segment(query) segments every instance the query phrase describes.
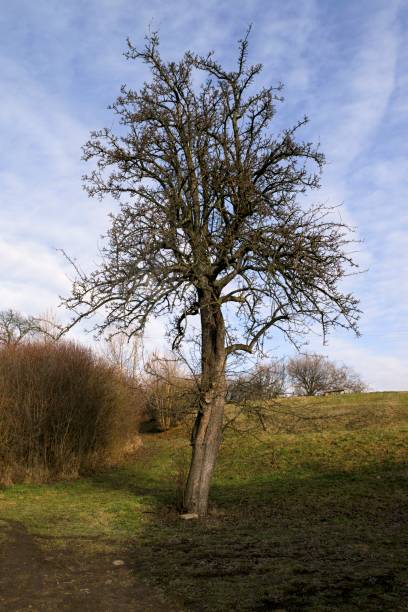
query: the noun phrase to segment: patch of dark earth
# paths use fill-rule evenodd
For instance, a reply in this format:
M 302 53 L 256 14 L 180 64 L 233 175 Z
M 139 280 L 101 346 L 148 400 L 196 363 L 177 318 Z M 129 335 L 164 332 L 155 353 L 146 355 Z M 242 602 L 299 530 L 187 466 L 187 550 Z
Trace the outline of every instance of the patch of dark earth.
M 111 553 L 90 552 L 84 553 L 72 547 L 41 546 L 41 537 L 31 535 L 20 522 L 0 520 L 0 610 L 6 612 L 78 611 L 84 612 L 178 612 L 183 609 L 174 602 L 169 602 L 163 592 L 138 578 L 128 565 L 124 556 L 119 559 Z

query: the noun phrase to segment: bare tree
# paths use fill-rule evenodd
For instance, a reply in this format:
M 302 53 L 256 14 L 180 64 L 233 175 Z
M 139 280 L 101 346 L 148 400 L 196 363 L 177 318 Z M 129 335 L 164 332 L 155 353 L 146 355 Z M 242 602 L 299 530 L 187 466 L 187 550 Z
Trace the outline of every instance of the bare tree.
M 101 352 L 103 356 L 110 364 L 121 372 L 130 379 L 136 379 L 138 373 L 140 373 L 142 364 L 142 349 L 141 338 L 139 335 L 135 335 L 130 338 L 122 331 L 110 336 L 104 338 Z
M 235 378 L 229 382 L 228 391 L 228 398 L 230 401 L 239 402 L 246 400 L 269 400 L 275 398 L 284 394 L 286 389 L 286 367 L 283 360 L 267 362 L 259 364 L 251 371 Z
M 9 310 L 0 311 L 0 345 L 5 345 L 9 346 L 16 345 L 38 333 L 39 329 L 39 326 L 35 318 L 30 316 L 28 317 L 12 309 L 7 309 Z
M 35 329 L 35 335 L 45 341 L 53 342 L 58 340 L 63 333 L 64 327 L 58 319 L 57 313 L 53 309 L 48 309 L 38 317 L 32 318 Z
M 342 392 L 353 392 L 358 393 L 367 390 L 367 386 L 358 374 L 351 368 L 345 365 L 339 366 L 331 362 L 329 363 L 330 377 L 330 385 L 327 392 L 331 393 Z
M 303 354 L 288 360 L 287 369 L 289 378 L 292 383 L 295 393 L 301 395 L 313 396 L 323 392 L 328 389 L 330 377 L 327 359 L 324 356 L 315 354 Z
M 319 174 L 325 160 L 312 143 L 296 140 L 296 132 L 307 122 L 306 118 L 279 134 L 272 134 L 271 125 L 280 96 L 280 87 L 254 90 L 254 80 L 263 67 L 247 64 L 248 36 L 240 42 L 236 70 L 225 70 L 210 53 L 205 58 L 188 51 L 178 62 L 165 62 L 159 52 L 157 34 L 150 35 L 141 51 L 129 43 L 127 59 L 144 61 L 150 69 L 152 77 L 139 91 L 124 86 L 112 109 L 119 120 L 120 128 L 94 131 L 84 149 L 84 160 L 95 160 L 96 167 L 84 180 L 89 196 L 113 196 L 118 200 L 119 212 L 114 214 L 99 268 L 88 274 L 78 269 L 71 297 L 64 302 L 74 311 L 74 322 L 105 308 L 105 321 L 94 326 L 101 331 L 116 325 L 130 335 L 140 333 L 150 316 L 173 315 L 173 347 L 178 347 L 185 336 L 189 317 L 198 315 L 201 323 L 201 347 L 200 400 L 191 438 L 192 457 L 185 495 L 185 510 L 203 516 L 207 512 L 209 488 L 221 440 L 226 387 L 225 372 L 227 358 L 239 352 L 251 353 L 260 347 L 267 331 L 278 329 L 293 340 L 311 324 L 320 323 L 324 335 L 334 325 L 356 330 L 358 316 L 357 299 L 339 289 L 339 282 L 354 264 L 347 250 L 350 229 L 334 219 L 333 212 L 318 205 L 309 207 L 299 195 L 319 187 Z M 234 307 L 240 335 L 226 324 L 226 309 L 232 314 Z
M 296 394 L 311 396 L 339 392 L 362 392 L 366 387 L 358 375 L 350 368 L 346 366 L 338 366 L 322 355 L 314 354 L 304 354 L 293 358 L 288 361 L 287 370 L 289 378 L 291 381 Z
M 184 371 L 180 360 L 159 355 L 155 352 L 145 365 L 145 379 L 144 384 L 148 414 L 157 424 L 161 430 L 167 430 L 181 422 L 194 408 L 196 404 L 196 387 L 195 380 Z

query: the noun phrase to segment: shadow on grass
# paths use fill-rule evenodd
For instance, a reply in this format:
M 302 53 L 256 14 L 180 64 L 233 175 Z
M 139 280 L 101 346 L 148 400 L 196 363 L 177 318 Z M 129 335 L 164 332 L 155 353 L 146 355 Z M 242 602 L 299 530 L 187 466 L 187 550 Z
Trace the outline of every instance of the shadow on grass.
M 300 477 L 295 474 L 243 483 L 216 482 L 212 491 L 212 511 L 205 521 L 181 521 L 175 509 L 175 485 L 164 481 L 125 473 L 121 476 L 116 472 L 93 479 L 96 486 L 125 489 L 137 495 L 148 495 L 155 499 L 155 511 L 152 515 L 143 538 L 129 544 L 128 553 L 135 574 L 142 575 L 182 601 L 188 611 L 265 610 L 405 610 L 408 579 L 406 552 L 408 548 L 406 468 L 384 464 L 353 472 L 334 472 Z
M 117 468 L 97 474 L 86 475 L 86 480 L 94 486 L 104 490 L 123 491 L 131 494 L 137 497 L 150 497 L 155 499 L 160 506 L 170 502 L 174 496 L 174 489 L 171 484 L 164 482 L 160 479 L 151 478 L 153 477 L 136 475 L 121 468 Z
M 408 465 L 383 462 L 352 470 L 322 470 L 318 462 L 303 462 L 301 471 L 296 470 L 264 474 L 246 481 L 238 478 L 233 482 L 216 477 L 211 492 L 212 505 L 222 512 L 233 511 L 245 504 L 251 507 L 261 505 L 277 505 L 280 499 L 286 500 L 288 495 L 298 497 L 305 503 L 321 496 L 337 499 L 341 495 L 344 504 L 345 498 L 359 499 L 364 495 L 366 499 L 374 495 L 383 496 L 386 489 L 392 496 L 396 488 L 406 489 Z M 144 471 L 142 466 L 135 470 L 133 464 L 129 464 L 129 468 L 125 466 L 115 468 L 99 473 L 85 475 L 85 481 L 94 487 L 107 491 L 122 491 L 138 497 L 148 497 L 154 500 L 159 508 L 177 508 L 180 484 L 172 474 L 154 478 L 148 470 Z

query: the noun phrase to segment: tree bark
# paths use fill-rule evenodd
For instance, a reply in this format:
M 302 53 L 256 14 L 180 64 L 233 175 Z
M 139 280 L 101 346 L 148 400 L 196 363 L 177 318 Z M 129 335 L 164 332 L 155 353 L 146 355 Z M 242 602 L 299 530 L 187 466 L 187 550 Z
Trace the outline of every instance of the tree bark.
M 225 346 L 225 326 L 220 304 L 216 296 L 209 292 L 202 295 L 200 302 L 201 334 L 202 339 L 201 348 L 202 371 L 201 371 L 199 408 L 191 436 L 192 454 L 190 468 L 185 491 L 184 508 L 186 512 L 197 514 L 201 517 L 207 515 L 209 491 L 216 460 L 221 442 L 225 400 L 225 361 L 226 357 Z

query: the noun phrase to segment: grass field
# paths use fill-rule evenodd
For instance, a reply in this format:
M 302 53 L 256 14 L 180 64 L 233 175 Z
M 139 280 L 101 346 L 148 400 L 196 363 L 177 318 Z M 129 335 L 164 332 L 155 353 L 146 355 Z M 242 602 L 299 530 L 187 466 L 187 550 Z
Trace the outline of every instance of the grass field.
M 187 471 L 189 450 L 187 429 L 182 427 L 167 433 L 143 436 L 143 446 L 124 466 L 102 474 L 91 475 L 76 481 L 42 485 L 18 485 L 0 490 L 1 544 L 6 544 L 12 525 L 19 525 L 48 556 L 74 550 L 88 566 L 96 558 L 124 559 L 131 575 L 162 594 L 168 609 L 225 611 L 230 610 L 408 610 L 408 528 L 407 444 L 408 424 L 408 393 L 374 393 L 310 399 L 286 399 L 271 409 L 267 430 L 245 435 L 227 430 L 214 481 L 211 514 L 205 521 L 182 521 L 176 510 L 181 498 L 181 483 Z

